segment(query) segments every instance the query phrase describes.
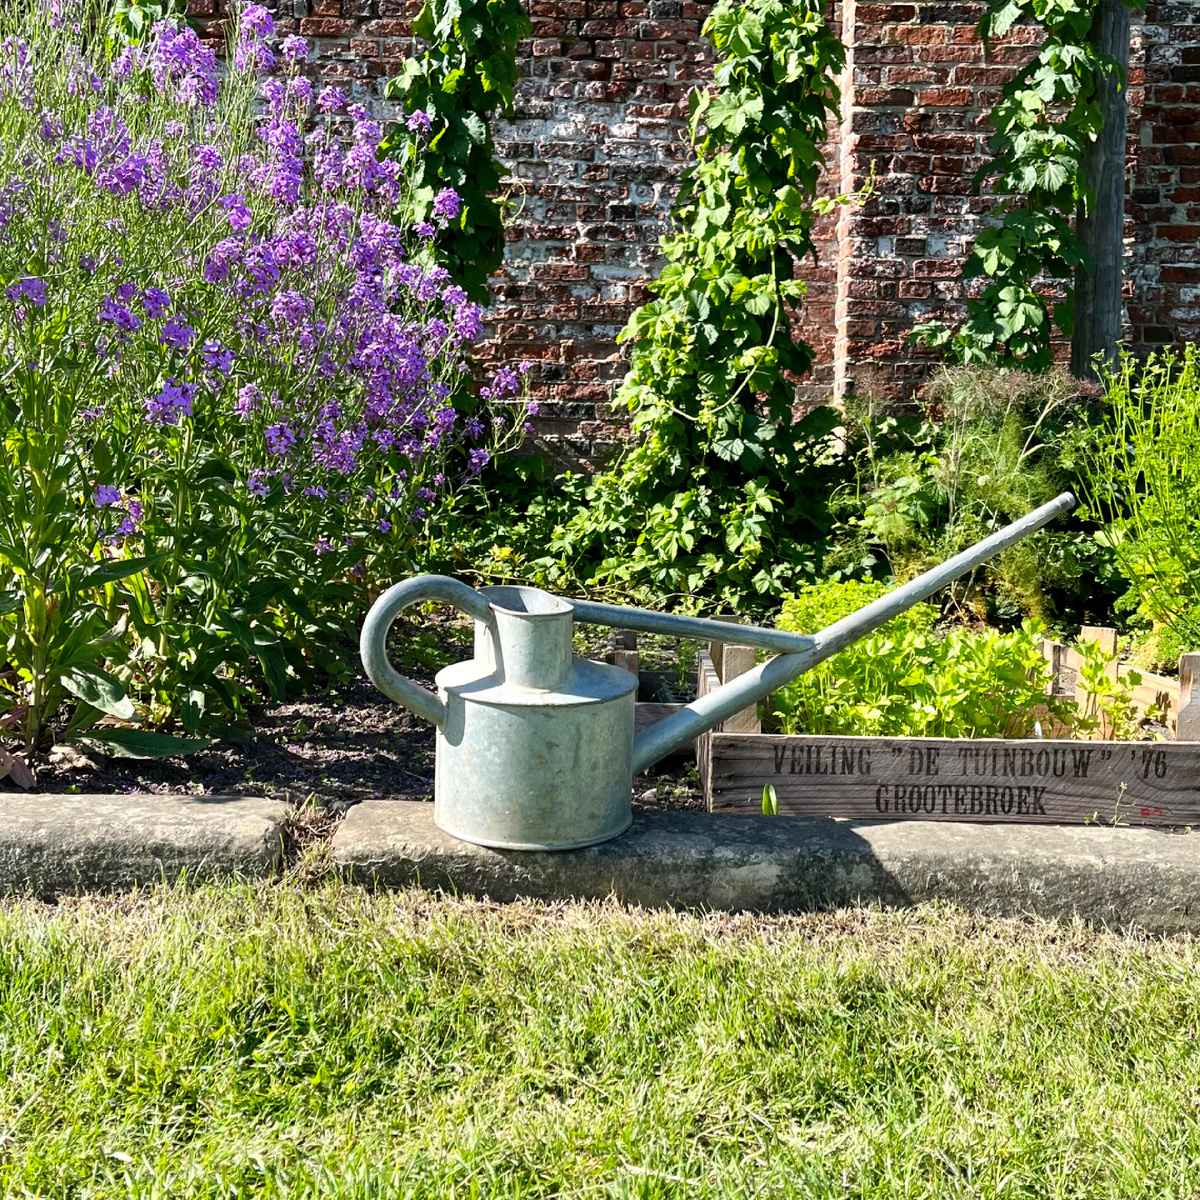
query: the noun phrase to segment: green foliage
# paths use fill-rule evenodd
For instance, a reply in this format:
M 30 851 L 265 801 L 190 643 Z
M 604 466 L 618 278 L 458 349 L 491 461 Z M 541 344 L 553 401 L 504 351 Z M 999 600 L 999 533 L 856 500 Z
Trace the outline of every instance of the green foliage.
M 1106 523 L 1103 538 L 1114 551 L 1118 567 L 1129 584 L 1128 604 L 1149 627 L 1167 632 L 1178 650 L 1200 648 L 1200 421 L 1200 353 L 1190 344 L 1181 359 L 1168 354 L 1139 365 L 1127 356 L 1107 382 L 1108 421 L 1084 456 L 1086 483 L 1083 497 L 1093 516 Z
M 1053 363 L 1052 338 L 1055 324 L 1068 337 L 1074 329 L 1073 290 L 1069 282 L 1077 268 L 1092 269 L 1091 260 L 1072 229 L 1072 218 L 1093 199 L 1080 166 L 1086 147 L 1097 138 L 1103 119 L 1096 95 L 1103 80 L 1122 71 L 1115 59 L 1098 53 L 1089 41 L 1098 0 L 990 0 L 977 29 L 987 46 L 1019 22 L 1031 20 L 1040 23 L 1046 35 L 1033 59 L 1005 85 L 991 115 L 995 131 L 989 143 L 995 157 L 976 176 L 977 184 L 990 180 L 1001 200 L 995 211 L 1001 224 L 987 228 L 978 236 L 963 271 L 964 280 L 983 279 L 982 291 L 967 301 L 967 319 L 956 333 L 936 322 L 916 327 L 913 335 L 927 344 L 945 346 L 952 358 L 965 363 L 1008 361 L 1036 371 Z M 1046 294 L 1045 276 L 1062 281 L 1063 300 L 1055 304 Z M 1123 0 L 1131 8 L 1143 7 L 1139 0 Z
M 1093 405 L 1080 396 L 1078 385 L 1062 372 L 1035 374 L 1009 369 L 962 367 L 945 370 L 931 382 L 924 411 L 916 416 L 860 396 L 847 399 L 848 434 L 856 476 L 854 484 L 840 493 L 835 504 L 840 520 L 835 548 L 826 561 L 826 568 L 843 576 L 888 573 L 904 581 L 948 558 L 1066 490 L 1076 489 L 1079 447 L 1086 442 Z M 1098 546 L 1084 522 L 1070 518 L 1013 546 L 949 590 L 950 610 L 1011 622 L 1027 614 L 1045 623 L 1079 624 L 1108 619 L 1110 606 L 1121 589 L 1109 550 Z
M 674 214 L 676 231 L 661 242 L 668 263 L 652 287 L 658 298 L 636 311 L 621 337 L 632 342 L 632 362 L 618 398 L 632 410 L 636 444 L 587 490 L 587 506 L 569 521 L 552 543 L 557 555 L 593 585 L 643 588 L 752 610 L 817 569 L 829 521 L 825 506 L 837 413 L 822 408 L 796 420 L 794 380 L 811 365 L 812 349 L 792 337 L 788 311 L 803 297 L 804 285 L 794 277 L 801 258 L 812 252 L 813 196 L 823 163 L 819 148 L 838 95 L 832 76 L 843 66 L 844 49 L 825 24 L 820 1 L 721 0 L 704 27 L 718 55 L 715 91 L 697 90 L 690 100 L 690 133 L 697 160 L 685 171 Z
M 1129 670 L 1122 679 L 1117 677 L 1114 657 L 1110 655 L 1095 641 L 1085 641 L 1075 647 L 1082 658 L 1077 683 L 1087 690 L 1084 706 L 1073 711 L 1071 725 L 1074 732 L 1098 736 L 1105 740 L 1128 740 L 1140 736 L 1140 716 L 1130 694 L 1129 688 L 1140 686 L 1143 677 L 1139 671 Z
M 114 0 L 110 12 L 111 30 L 121 42 L 135 45 L 140 44 L 156 22 L 167 19 L 186 16 L 187 5 L 186 0 Z
M 1053 673 L 1037 649 L 1044 630 L 1032 621 L 1011 633 L 954 629 L 940 636 L 933 627 L 937 611 L 921 603 L 774 694 L 783 733 L 950 737 L 1031 737 L 1040 705 L 1065 722 L 1071 713 L 1068 704 L 1044 693 Z M 824 583 L 807 587 L 786 600 L 776 627 L 811 634 L 885 594 L 888 589 L 878 583 Z
M 414 33 L 430 45 L 406 60 L 402 74 L 386 84 L 385 95 L 402 102 L 405 114 L 424 113 L 433 121 L 427 138 L 414 139 L 407 128 L 399 124 L 383 141 L 382 152 L 398 157 L 415 183 L 411 199 L 395 216 L 403 224 L 430 221 L 435 197 L 443 188 L 452 188 L 462 200 L 462 212 L 437 235 L 437 259 L 477 303 L 488 302 L 487 277 L 501 265 L 504 245 L 502 205 L 495 200 L 504 166 L 496 159 L 491 120 L 497 110 L 510 114 L 517 75 L 516 48 L 519 39 L 528 35 L 532 26 L 519 0 L 426 0 L 414 23 Z

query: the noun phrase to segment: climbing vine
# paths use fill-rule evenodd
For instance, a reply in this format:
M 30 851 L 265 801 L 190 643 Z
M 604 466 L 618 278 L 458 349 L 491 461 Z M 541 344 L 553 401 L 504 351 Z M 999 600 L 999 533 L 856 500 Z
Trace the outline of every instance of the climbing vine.
M 385 95 L 402 102 L 406 117 L 384 138 L 382 152 L 402 159 L 414 184 L 411 203 L 396 219 L 425 228 L 434 242 L 435 257 L 476 302 L 487 303 L 487 277 L 501 265 L 504 244 L 502 204 L 496 199 L 503 168 L 496 158 L 491 122 L 495 111 L 511 112 L 517 74 L 516 47 L 532 26 L 519 0 L 426 0 L 412 28 L 429 46 L 406 60 L 403 73 L 386 84 Z
M 1051 365 L 1054 326 L 1069 337 L 1074 329 L 1074 290 L 1067 281 L 1057 302 L 1037 282 L 1046 277 L 1069 281 L 1077 267 L 1092 270 L 1089 256 L 1073 230 L 1073 217 L 1093 200 L 1081 166 L 1086 146 L 1099 135 L 1102 119 L 1097 93 L 1103 79 L 1123 71 L 1115 59 L 1097 52 L 1090 40 L 1099 0 L 990 0 L 977 29 L 988 47 L 1019 22 L 1032 19 L 1043 27 L 1046 37 L 1030 63 L 1003 87 L 1000 100 L 991 113 L 994 132 L 989 144 L 995 157 L 976 174 L 976 184 L 990 181 L 1001 200 L 994 213 L 1001 221 L 981 231 L 964 266 L 963 279 L 983 279 L 981 292 L 967 301 L 967 318 L 956 332 L 936 321 L 915 327 L 914 336 L 927 345 L 945 345 L 950 356 L 962 362 L 1006 362 L 1037 370 Z M 1139 0 L 1122 0 L 1128 8 L 1141 8 Z
M 803 298 L 805 286 L 795 278 L 797 264 L 813 250 L 814 195 L 824 163 L 819 147 L 839 97 L 833 76 L 844 64 L 843 46 L 824 23 L 822 0 L 720 0 L 703 27 L 719 58 L 715 72 L 716 90 L 697 90 L 690 98 L 690 137 L 696 158 L 684 173 L 673 215 L 674 232 L 660 242 L 667 264 L 651 287 L 657 298 L 635 311 L 621 337 L 632 344 L 631 366 L 617 398 L 632 410 L 635 441 L 613 468 L 594 479 L 584 508 L 558 534 L 553 547 L 592 583 L 647 587 L 658 594 L 698 595 L 745 608 L 816 570 L 819 544 L 828 526 L 820 464 L 836 417 L 824 408 L 797 421 L 795 379 L 809 369 L 814 351 L 791 334 L 789 313 Z
M 110 13 L 111 30 L 122 43 L 139 43 L 157 21 L 173 18 L 185 18 L 187 8 L 186 0 L 114 0 Z

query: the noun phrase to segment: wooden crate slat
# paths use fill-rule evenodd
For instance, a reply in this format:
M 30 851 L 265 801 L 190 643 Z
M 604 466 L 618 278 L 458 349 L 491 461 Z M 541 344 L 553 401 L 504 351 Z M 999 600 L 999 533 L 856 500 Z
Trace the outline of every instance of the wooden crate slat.
M 1128 686 L 1131 699 L 1144 712 L 1148 707 L 1155 706 L 1162 710 L 1168 719 L 1173 719 L 1178 716 L 1180 689 L 1178 681 L 1143 671 L 1136 671 L 1142 678 L 1142 683 L 1133 687 L 1126 682 L 1129 672 L 1136 669 L 1121 665 L 1118 678 Z
M 637 702 L 635 706 L 635 733 L 638 733 L 680 710 L 685 706 L 677 703 L 655 702 Z
M 707 771 L 709 808 L 715 812 L 760 813 L 764 785 L 774 785 L 780 814 L 835 816 L 862 819 L 911 819 L 999 823 L 1200 825 L 1200 743 L 1147 743 L 1038 740 L 890 738 L 745 734 L 709 734 Z

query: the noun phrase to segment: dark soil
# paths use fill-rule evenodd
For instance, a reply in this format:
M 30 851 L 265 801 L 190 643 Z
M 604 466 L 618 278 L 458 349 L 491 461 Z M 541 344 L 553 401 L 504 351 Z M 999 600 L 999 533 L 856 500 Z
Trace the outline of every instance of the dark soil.
M 252 713 L 252 726 L 239 741 L 219 741 L 197 755 L 159 760 L 108 758 L 59 747 L 35 764 L 38 791 L 91 793 L 244 794 L 273 797 L 337 813 L 364 799 L 432 800 L 434 757 L 434 729 L 381 695 L 359 671 L 353 677 L 322 692 L 259 707 Z M 393 662 L 414 681 L 431 688 L 434 674 L 444 665 L 470 656 L 470 628 L 448 614 L 438 614 L 407 625 L 398 622 L 393 641 Z M 641 775 L 634 784 L 635 806 L 643 809 L 700 808 L 704 803 L 692 764 L 671 762 L 662 776 Z M 10 779 L 0 781 L 0 791 L 20 791 Z M 347 662 L 357 667 L 357 651 L 346 647 Z

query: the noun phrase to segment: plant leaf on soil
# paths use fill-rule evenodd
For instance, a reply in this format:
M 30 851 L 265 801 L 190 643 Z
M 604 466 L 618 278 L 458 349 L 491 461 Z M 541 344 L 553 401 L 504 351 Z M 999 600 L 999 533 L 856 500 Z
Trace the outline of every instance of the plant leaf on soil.
M 144 730 L 109 727 L 100 727 L 72 737 L 72 741 L 116 758 L 155 758 L 170 757 L 198 752 L 212 744 L 212 739 L 183 737 Z
M 136 713 L 133 703 L 118 680 L 98 668 L 78 666 L 62 672 L 60 677 L 63 687 L 81 700 L 104 713 L 122 720 L 132 720 Z
M 27 791 L 37 787 L 36 775 L 24 759 L 0 748 L 0 778 L 9 778 L 20 787 Z

